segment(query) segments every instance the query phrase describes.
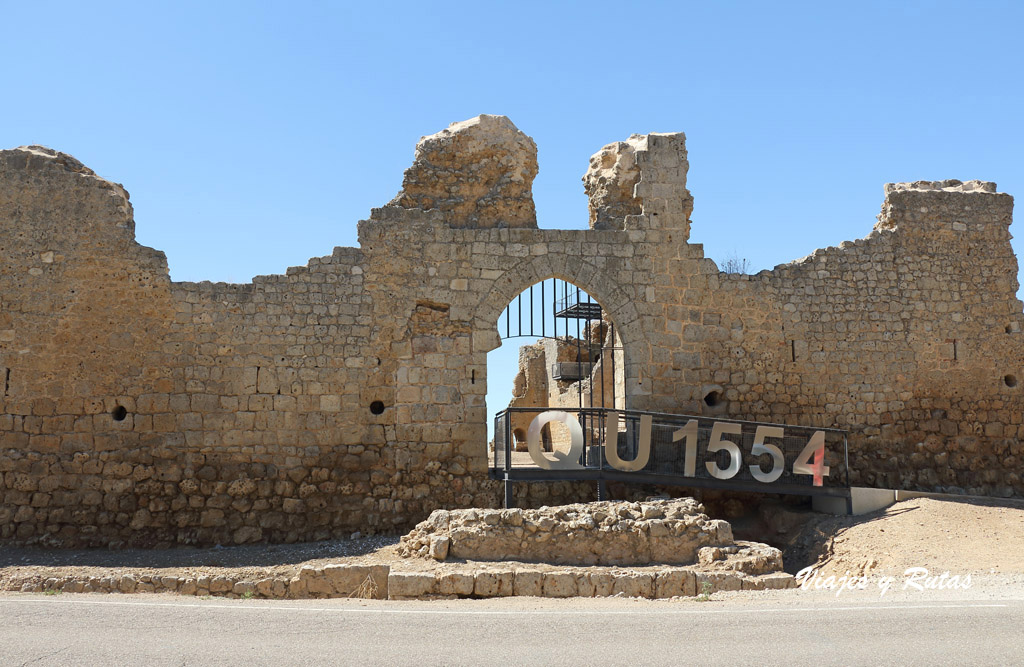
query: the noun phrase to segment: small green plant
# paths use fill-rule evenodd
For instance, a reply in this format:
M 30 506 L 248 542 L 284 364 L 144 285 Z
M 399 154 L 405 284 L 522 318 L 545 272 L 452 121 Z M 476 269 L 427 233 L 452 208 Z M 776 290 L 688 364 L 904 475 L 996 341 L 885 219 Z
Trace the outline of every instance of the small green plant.
M 703 581 L 701 584 L 701 593 L 696 597 L 697 601 L 704 602 L 709 601 L 712 591 L 713 587 L 710 581 Z
M 254 597 L 254 592 L 251 590 L 246 590 L 241 594 L 241 598 L 246 600 L 251 599 Z
M 45 595 L 57 595 L 62 594 L 63 591 L 58 589 L 47 589 L 43 591 Z

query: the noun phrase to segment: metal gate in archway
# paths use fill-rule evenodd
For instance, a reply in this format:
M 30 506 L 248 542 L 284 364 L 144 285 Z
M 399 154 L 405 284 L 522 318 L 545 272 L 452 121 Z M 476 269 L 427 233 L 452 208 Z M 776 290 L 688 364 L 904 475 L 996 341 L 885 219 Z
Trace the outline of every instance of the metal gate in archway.
M 597 301 L 583 289 L 565 280 L 550 278 L 531 285 L 510 302 L 498 319 L 498 330 L 501 340 L 529 337 L 554 341 L 558 354 L 546 368 L 549 379 L 566 387 L 578 383 L 576 405 L 563 404 L 551 407 L 566 408 L 624 408 L 624 370 L 623 349 L 614 324 Z

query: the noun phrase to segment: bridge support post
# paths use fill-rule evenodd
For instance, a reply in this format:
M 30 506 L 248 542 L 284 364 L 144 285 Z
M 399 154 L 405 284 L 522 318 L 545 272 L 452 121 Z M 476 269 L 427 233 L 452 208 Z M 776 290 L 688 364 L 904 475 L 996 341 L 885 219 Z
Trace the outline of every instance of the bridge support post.
M 513 482 L 507 478 L 504 481 L 504 508 L 509 509 L 515 506 L 513 491 Z

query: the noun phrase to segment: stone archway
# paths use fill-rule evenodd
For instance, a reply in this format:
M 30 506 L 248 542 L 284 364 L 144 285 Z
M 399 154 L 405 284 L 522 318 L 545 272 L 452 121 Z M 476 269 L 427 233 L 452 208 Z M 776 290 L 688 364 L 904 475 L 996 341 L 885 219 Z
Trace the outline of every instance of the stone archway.
M 528 392 L 522 396 L 500 396 L 506 379 L 510 388 L 514 385 L 511 376 L 506 378 L 508 359 L 492 369 L 492 359 L 483 359 L 488 431 L 493 417 L 507 407 L 526 411 L 510 415 L 512 431 L 524 428 L 533 417 L 533 409 L 586 409 L 597 407 L 634 408 L 635 399 L 642 394 L 636 359 L 642 363 L 647 342 L 634 300 L 593 263 L 573 255 L 536 255 L 515 263 L 493 281 L 492 287 L 478 303 L 473 322 L 475 355 L 484 356 L 500 347 L 507 331 L 497 331 L 500 317 L 520 295 L 546 282 L 561 281 L 579 289 L 600 306 L 610 326 L 607 347 L 604 343 L 596 361 L 590 356 L 585 377 L 545 377 L 540 390 L 545 400 L 533 401 L 537 397 Z M 535 339 L 547 339 L 540 352 L 542 359 L 563 361 L 557 344 L 549 336 L 540 335 Z M 579 338 L 578 333 L 566 332 L 568 338 Z M 555 443 L 544 442 L 548 450 Z
M 626 406 L 630 408 L 630 396 L 640 392 L 633 391 L 639 384 L 638 365 L 631 360 L 641 353 L 647 337 L 643 334 L 639 313 L 633 299 L 613 282 L 601 279 L 601 269 L 578 255 L 536 255 L 516 263 L 495 280 L 492 288 L 475 309 L 474 327 L 480 334 L 474 347 L 476 352 L 486 353 L 500 345 L 500 337 L 496 328 L 499 316 L 513 299 L 532 285 L 549 278 L 564 280 L 584 290 L 600 303 L 616 326 L 621 340 L 625 358 L 624 369 L 626 392 Z

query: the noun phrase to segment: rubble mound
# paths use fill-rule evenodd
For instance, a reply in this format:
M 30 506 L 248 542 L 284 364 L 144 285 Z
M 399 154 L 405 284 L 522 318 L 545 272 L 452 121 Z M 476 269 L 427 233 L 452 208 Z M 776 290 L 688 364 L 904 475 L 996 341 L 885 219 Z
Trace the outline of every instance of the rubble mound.
M 402 190 L 388 206 L 440 210 L 447 223 L 456 228 L 537 228 L 536 213 L 532 195 L 532 183 L 538 171 L 536 143 L 518 129 L 507 117 L 487 114 L 454 124 L 445 130 L 423 138 L 417 143 L 414 164 L 405 172 Z
M 729 522 L 708 518 L 701 504 L 691 498 L 641 502 L 599 502 L 539 508 L 535 510 L 503 509 L 437 510 L 401 540 L 398 551 L 404 557 L 493 561 L 517 561 L 575 565 L 601 565 L 640 566 L 652 564 L 698 564 L 718 569 L 772 571 L 782 569 L 781 553 L 777 549 L 754 543 L 735 543 Z

